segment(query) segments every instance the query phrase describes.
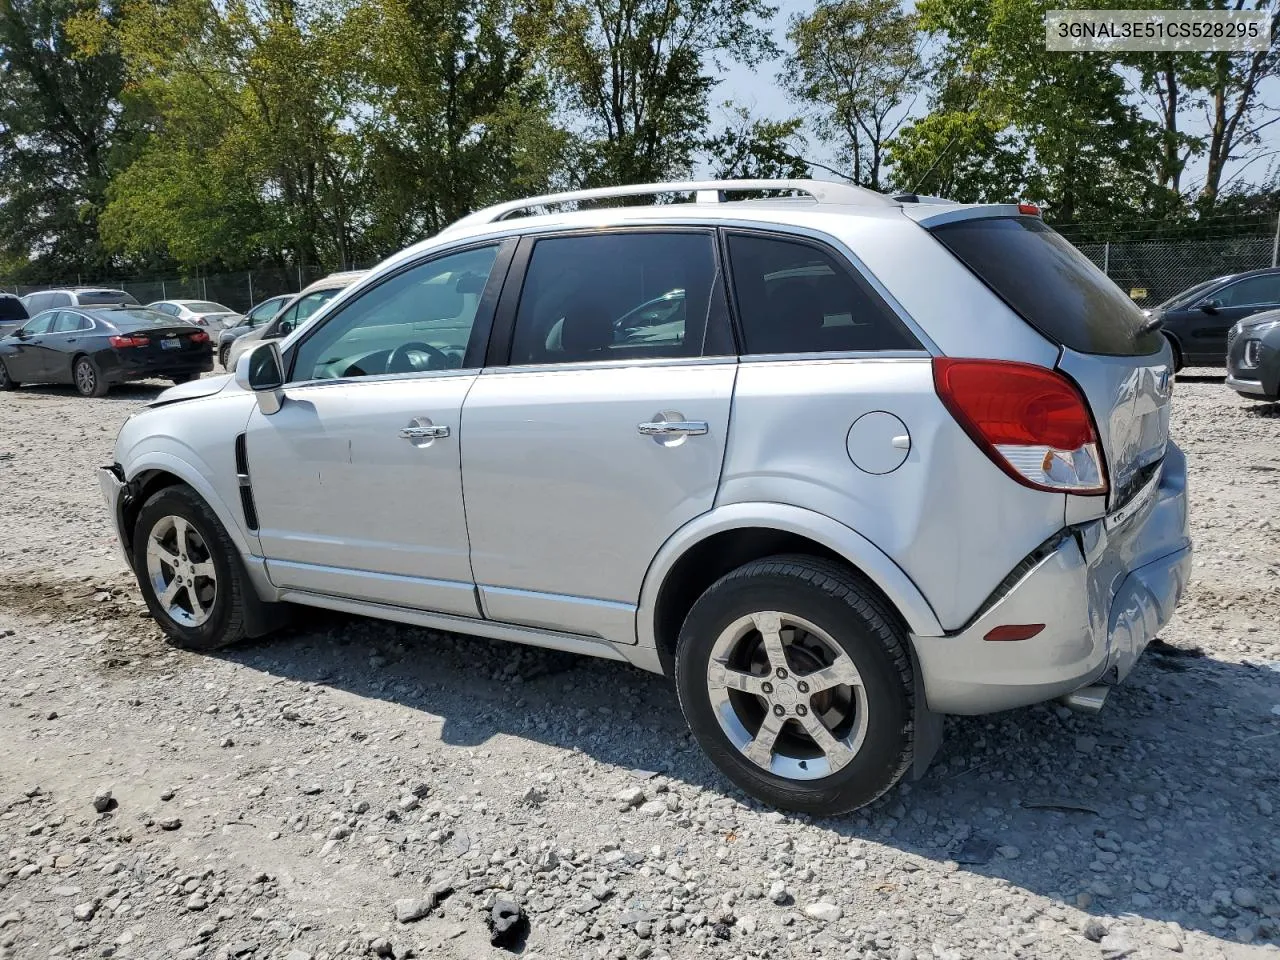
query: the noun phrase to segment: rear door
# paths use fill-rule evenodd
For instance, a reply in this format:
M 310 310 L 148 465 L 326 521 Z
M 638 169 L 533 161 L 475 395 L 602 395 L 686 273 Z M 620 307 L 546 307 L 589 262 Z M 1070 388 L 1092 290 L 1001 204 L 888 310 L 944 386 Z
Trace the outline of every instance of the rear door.
M 45 336 L 42 352 L 43 377 L 58 382 L 72 383 L 72 360 L 85 337 L 92 329 L 93 324 L 89 318 L 68 310 L 58 311 L 50 333 Z
M 1116 284 L 1061 236 L 1035 216 L 985 215 L 979 210 L 971 216 L 947 219 L 929 228 L 935 237 L 1027 322 L 1061 350 L 1057 366 L 1077 383 L 1090 405 L 1103 447 L 1110 484 L 1108 507 L 1113 510 L 1127 503 L 1151 479 L 1163 458 L 1167 442 L 1173 359 L 1171 349 L 1162 334 L 1146 328 L 1147 318 Z
M 507 285 L 488 367 L 469 392 L 463 411 L 463 477 L 472 566 L 487 618 L 635 644 L 635 610 L 646 568 L 664 541 L 685 523 L 712 508 L 722 467 L 736 367 L 713 232 L 665 228 L 525 238 Z

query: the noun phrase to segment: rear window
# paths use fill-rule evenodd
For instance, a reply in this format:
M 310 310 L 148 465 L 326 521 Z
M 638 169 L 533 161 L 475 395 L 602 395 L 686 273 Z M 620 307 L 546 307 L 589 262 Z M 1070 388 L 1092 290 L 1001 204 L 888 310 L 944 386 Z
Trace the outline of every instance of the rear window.
M 192 312 L 201 314 L 210 313 L 230 313 L 234 312 L 229 307 L 213 302 L 201 301 L 186 303 L 186 307 Z
M 0 322 L 22 321 L 28 318 L 27 312 L 21 301 L 17 297 L 0 296 Z
M 103 290 L 96 290 L 92 291 L 82 291 L 77 294 L 80 305 L 138 304 L 138 302 L 133 296 L 123 291 Z
M 1119 356 L 1147 355 L 1158 352 L 1164 344 L 1159 332 L 1141 332 L 1148 318 L 1111 280 L 1071 244 L 1036 217 L 961 219 L 932 228 L 932 234 L 1025 320 L 1053 342 L 1080 353 Z
M 150 308 L 139 307 L 131 309 L 123 309 L 99 312 L 98 315 L 123 332 L 131 332 L 150 328 L 191 326 L 193 330 L 195 326 Z

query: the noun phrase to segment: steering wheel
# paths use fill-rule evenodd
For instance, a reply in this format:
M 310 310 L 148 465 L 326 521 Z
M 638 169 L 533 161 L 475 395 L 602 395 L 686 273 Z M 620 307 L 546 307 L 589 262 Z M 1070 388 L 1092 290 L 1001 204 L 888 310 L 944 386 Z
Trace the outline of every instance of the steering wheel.
M 449 362 L 447 355 L 435 347 L 423 342 L 408 342 L 396 347 L 388 356 L 384 372 L 389 374 L 414 372 L 424 370 L 448 368 Z M 421 364 L 413 355 L 426 355 L 428 359 L 425 365 Z

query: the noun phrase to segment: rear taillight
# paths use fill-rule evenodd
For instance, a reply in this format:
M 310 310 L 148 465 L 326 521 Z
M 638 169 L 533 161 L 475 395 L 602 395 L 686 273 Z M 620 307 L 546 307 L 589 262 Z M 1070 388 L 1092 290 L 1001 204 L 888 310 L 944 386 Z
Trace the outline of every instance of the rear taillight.
M 208 342 L 210 338 L 209 338 L 208 334 L 203 331 L 197 331 L 189 336 L 190 341 L 194 343 L 201 343 Z
M 1072 383 L 1059 373 L 1037 366 L 1007 361 L 937 358 L 933 360 L 934 382 L 940 398 L 967 433 L 998 466 L 1018 482 L 1036 489 L 1094 495 L 1107 493 L 1108 486 L 1096 431 L 1086 402 Z
M 150 341 L 148 337 L 135 335 L 118 335 L 109 337 L 109 342 L 113 347 L 120 348 L 145 347 L 149 345 Z

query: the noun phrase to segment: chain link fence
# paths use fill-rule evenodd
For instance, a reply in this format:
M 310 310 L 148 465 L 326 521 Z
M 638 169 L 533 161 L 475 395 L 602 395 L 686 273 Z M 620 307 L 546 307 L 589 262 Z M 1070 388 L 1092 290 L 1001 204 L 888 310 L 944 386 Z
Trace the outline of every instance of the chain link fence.
M 123 280 L 107 278 L 73 278 L 57 284 L 26 285 L 0 282 L 0 292 L 14 293 L 20 296 L 59 287 L 89 287 L 125 290 L 142 304 L 163 300 L 208 300 L 224 305 L 238 312 L 246 311 L 256 304 L 276 295 L 294 293 L 331 272 L 319 267 L 302 268 L 264 269 L 213 274 L 199 274 L 185 278 L 137 279 Z
M 1141 306 L 1155 305 L 1198 283 L 1226 275 L 1275 266 L 1275 246 L 1273 238 L 1256 237 L 1210 240 L 1180 240 L 1117 241 L 1096 243 L 1076 243 L 1077 247 L 1097 265 Z

